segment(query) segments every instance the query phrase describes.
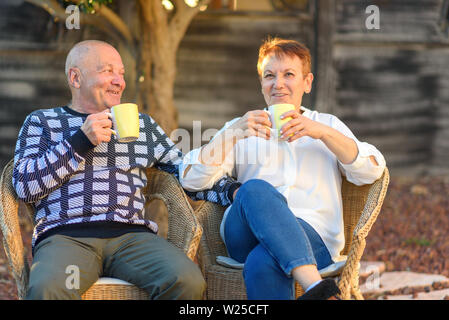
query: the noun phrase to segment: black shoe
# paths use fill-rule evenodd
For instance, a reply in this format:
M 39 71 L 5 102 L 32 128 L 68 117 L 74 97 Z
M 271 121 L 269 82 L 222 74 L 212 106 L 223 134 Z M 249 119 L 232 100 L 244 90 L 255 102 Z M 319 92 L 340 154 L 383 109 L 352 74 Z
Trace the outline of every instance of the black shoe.
M 328 278 L 323 280 L 318 284 L 314 287 L 298 298 L 297 300 L 341 300 L 338 296 L 340 294 L 340 290 L 333 279 Z

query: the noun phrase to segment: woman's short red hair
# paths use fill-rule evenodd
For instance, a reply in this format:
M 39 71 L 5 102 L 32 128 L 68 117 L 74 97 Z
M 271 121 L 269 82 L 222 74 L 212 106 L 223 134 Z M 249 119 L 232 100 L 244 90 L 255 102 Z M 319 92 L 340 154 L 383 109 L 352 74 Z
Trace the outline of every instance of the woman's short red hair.
M 262 64 L 265 58 L 270 55 L 273 54 L 278 58 L 282 57 L 282 55 L 286 55 L 290 57 L 296 56 L 302 61 L 303 73 L 304 78 L 311 70 L 311 57 L 309 49 L 304 45 L 295 40 L 291 40 L 283 39 L 275 37 L 276 38 L 269 38 L 260 46 L 259 50 L 259 54 L 257 66 L 257 70 L 260 78 L 262 75 Z

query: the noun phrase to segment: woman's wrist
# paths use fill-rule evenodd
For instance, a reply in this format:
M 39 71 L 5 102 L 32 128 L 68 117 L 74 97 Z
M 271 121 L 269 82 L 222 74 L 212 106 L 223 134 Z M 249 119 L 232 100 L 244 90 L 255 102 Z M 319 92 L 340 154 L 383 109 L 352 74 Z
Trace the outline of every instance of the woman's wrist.
M 344 164 L 348 164 L 353 162 L 356 158 L 358 154 L 358 148 L 356 143 L 353 139 L 346 136 L 331 127 L 328 127 L 323 131 L 323 135 L 320 139 L 336 156 L 338 160 Z
M 239 127 L 239 123 L 237 120 L 237 122 L 233 124 L 228 128 L 225 131 L 225 135 L 227 140 L 231 140 L 234 144 L 238 141 L 244 138 L 245 138 L 245 130 Z
M 234 146 L 237 142 L 241 138 L 238 132 L 234 129 L 228 128 L 218 136 L 210 142 L 202 147 L 199 155 L 199 159 L 201 163 L 207 165 L 218 166 L 222 165 L 228 153 L 232 150 Z

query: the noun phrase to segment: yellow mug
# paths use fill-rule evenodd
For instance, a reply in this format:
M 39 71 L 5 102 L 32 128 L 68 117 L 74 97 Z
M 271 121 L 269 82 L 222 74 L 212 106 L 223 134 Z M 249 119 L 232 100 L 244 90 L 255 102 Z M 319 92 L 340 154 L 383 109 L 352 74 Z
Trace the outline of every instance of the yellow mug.
M 139 126 L 140 128 L 139 120 L 138 105 L 131 103 L 124 103 L 122 104 L 116 105 L 111 108 L 111 113 L 107 113 L 111 119 L 113 123 L 113 128 L 112 132 L 116 137 L 119 142 L 131 142 L 137 140 L 139 136 Z
M 293 118 L 289 117 L 285 118 L 286 119 L 280 119 L 281 115 L 289 111 L 294 110 L 296 109 L 294 105 L 292 104 L 275 104 L 268 107 L 268 111 L 272 125 L 272 133 L 274 138 L 279 138 L 280 136 L 280 130 L 284 124 L 291 120 Z

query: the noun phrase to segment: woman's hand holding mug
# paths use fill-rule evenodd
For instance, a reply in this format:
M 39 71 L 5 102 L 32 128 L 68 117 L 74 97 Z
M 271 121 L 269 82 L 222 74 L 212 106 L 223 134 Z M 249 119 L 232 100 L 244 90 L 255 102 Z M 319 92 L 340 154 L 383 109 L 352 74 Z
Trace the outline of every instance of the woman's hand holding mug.
M 228 128 L 235 131 L 235 136 L 242 138 L 246 138 L 251 136 L 255 136 L 263 138 L 269 140 L 271 134 L 270 129 L 272 125 L 268 114 L 263 110 L 253 110 L 248 112 L 232 125 Z

